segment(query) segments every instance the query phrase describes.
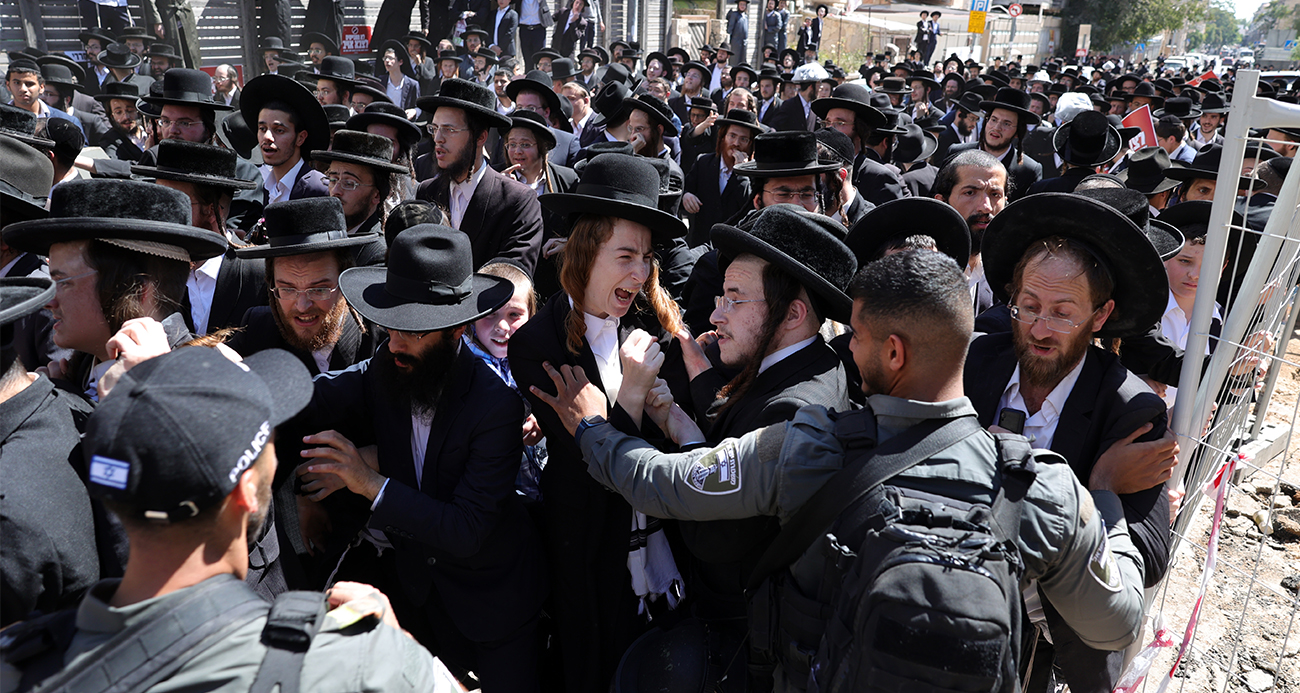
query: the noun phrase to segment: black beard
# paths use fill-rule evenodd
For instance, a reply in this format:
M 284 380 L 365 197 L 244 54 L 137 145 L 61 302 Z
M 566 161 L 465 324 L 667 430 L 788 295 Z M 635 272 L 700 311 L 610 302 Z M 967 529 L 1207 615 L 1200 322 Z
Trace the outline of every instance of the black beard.
M 325 316 L 319 328 L 309 340 L 301 339 L 290 323 L 290 319 L 285 316 L 279 301 L 274 299 L 270 301 L 273 317 L 282 337 L 291 348 L 308 352 L 315 352 L 335 344 L 341 335 L 342 327 L 348 308 L 345 300 L 341 298 Z
M 978 213 L 967 217 L 966 221 L 971 237 L 971 254 L 973 255 L 981 253 L 983 237 L 986 229 L 976 230 L 975 225 L 982 222 L 986 224 L 991 221 L 991 215 L 982 213 Z
M 449 181 L 453 182 L 458 181 L 465 177 L 472 170 L 478 150 L 476 144 L 472 142 L 447 168 L 440 168 L 440 174 L 448 176 Z
M 958 119 L 956 122 L 958 132 L 963 136 L 969 136 L 971 133 L 971 128 L 967 127 L 963 119 Z
M 1079 362 L 1084 356 L 1093 336 L 1089 332 L 1083 331 L 1076 335 L 1058 335 L 1062 342 L 1057 345 L 1057 353 L 1049 360 L 1029 353 L 1029 346 L 1032 340 L 1028 325 L 1015 325 L 1013 331 L 1013 345 L 1021 371 L 1021 378 L 1025 384 L 1050 390 L 1056 386 Z
M 347 225 L 347 229 L 352 229 L 358 227 L 369 219 L 375 213 L 376 209 L 369 209 L 355 215 L 345 215 L 345 222 Z M 365 233 L 366 229 L 357 228 L 357 233 Z
M 412 410 L 416 415 L 425 416 L 433 413 L 459 352 L 460 340 L 455 338 L 452 329 L 441 332 L 441 342 L 419 357 L 404 354 L 400 357 L 403 363 L 412 367 L 406 372 L 396 366 L 395 356 L 386 346 L 373 357 L 371 367 L 375 369 L 382 387 L 400 401 L 409 401 Z

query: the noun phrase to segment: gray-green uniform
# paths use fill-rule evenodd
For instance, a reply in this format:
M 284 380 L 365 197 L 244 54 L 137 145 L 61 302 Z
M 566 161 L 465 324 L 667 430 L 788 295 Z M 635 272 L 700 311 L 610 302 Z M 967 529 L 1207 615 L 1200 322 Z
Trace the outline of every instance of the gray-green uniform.
M 302 663 L 300 690 L 315 693 L 369 691 L 432 691 L 436 689 L 435 661 L 428 651 L 404 633 L 370 618 L 352 625 L 351 618 L 340 620 L 340 610 L 326 616 L 325 624 L 316 635 Z M 266 620 L 265 616 L 253 619 L 185 663 L 172 676 L 148 689 L 148 693 L 191 691 L 249 691 L 268 648 L 260 641 Z M 127 627 L 174 607 L 193 587 L 119 608 L 108 604 L 120 581 L 115 579 L 98 582 L 81 602 L 76 615 L 76 632 L 63 659 L 67 667 L 84 658 L 97 656 L 98 649 Z M 0 690 L 12 691 L 22 677 L 6 664 L 0 674 Z M 234 579 L 224 575 L 210 579 Z
M 785 524 L 813 494 L 841 469 L 845 453 L 826 408 L 805 406 L 791 422 L 764 428 L 709 448 L 669 455 L 608 425 L 593 426 L 582 435 L 580 445 L 591 476 L 622 495 L 635 509 L 655 517 L 701 521 L 775 515 Z M 1073 629 L 1093 648 L 1116 650 L 1133 643 L 1143 619 L 1142 560 L 1128 536 L 1121 503 L 1113 492 L 1085 490 L 1063 459 L 1048 451 L 1036 451 L 1037 477 L 1023 502 L 1019 544 L 1025 566 L 1024 583 L 1034 579 Z M 986 433 L 966 439 L 894 478 L 889 484 L 964 501 L 991 504 L 995 495 L 997 451 L 992 436 Z M 977 415 L 967 397 L 933 404 L 874 394 L 867 400 L 867 410 L 846 416 L 876 414 L 878 444 L 925 420 Z M 821 565 L 807 554 L 790 567 L 795 581 L 803 594 L 819 594 Z M 775 684 L 778 691 L 804 689 L 787 681 L 778 665 Z
M 170 44 L 182 58 L 183 67 L 198 70 L 201 66 L 200 46 L 197 31 L 195 13 L 188 0 L 143 0 L 142 9 L 145 25 L 151 33 L 157 24 L 162 24 L 164 29 L 164 37 L 161 42 Z

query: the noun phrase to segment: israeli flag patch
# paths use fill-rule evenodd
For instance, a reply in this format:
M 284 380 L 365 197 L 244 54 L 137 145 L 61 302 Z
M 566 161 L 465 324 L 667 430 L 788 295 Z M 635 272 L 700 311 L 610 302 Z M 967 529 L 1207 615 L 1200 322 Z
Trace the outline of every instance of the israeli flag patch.
M 129 463 L 96 455 L 92 457 L 89 472 L 89 480 L 93 483 L 121 490 L 126 490 L 128 484 L 130 468 Z

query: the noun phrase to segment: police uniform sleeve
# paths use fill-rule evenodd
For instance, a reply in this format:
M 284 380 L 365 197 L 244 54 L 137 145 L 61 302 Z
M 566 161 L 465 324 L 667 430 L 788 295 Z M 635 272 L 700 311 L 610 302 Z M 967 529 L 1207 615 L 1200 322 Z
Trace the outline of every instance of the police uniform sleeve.
M 1037 577 L 1042 593 L 1086 644 L 1096 649 L 1119 650 L 1131 644 L 1140 632 L 1144 610 L 1142 557 L 1131 541 L 1119 498 L 1110 491 L 1086 491 L 1063 461 L 1038 465 L 1039 474 L 1022 513 L 1021 541 L 1027 568 L 1027 578 Z
M 370 620 L 342 627 L 332 619 L 327 619 L 326 625 L 317 635 L 303 663 L 301 686 L 304 691 L 327 691 L 422 692 L 448 690 L 439 686 L 438 666 L 429 651 L 403 632 L 384 624 Z

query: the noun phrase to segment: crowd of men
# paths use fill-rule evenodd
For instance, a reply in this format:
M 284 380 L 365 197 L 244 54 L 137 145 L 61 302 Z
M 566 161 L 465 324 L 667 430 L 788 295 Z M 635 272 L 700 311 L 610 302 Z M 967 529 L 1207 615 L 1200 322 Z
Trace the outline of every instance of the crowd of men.
M 861 689 L 1111 691 L 1144 624 L 1143 590 L 1163 580 L 1181 487 L 1167 412 L 1175 397 L 1217 184 L 1238 191 L 1230 249 L 1215 320 L 1249 300 L 1235 291 L 1300 145 L 1300 128 L 1266 130 L 1234 181 L 1217 177 L 1234 75 L 1205 79 L 1151 65 L 930 61 L 941 15 L 923 13 L 910 61 L 879 54 L 851 74 L 817 56 L 824 5 L 791 23 L 783 2 L 767 1 L 762 65 L 747 63 L 745 0 L 728 17 L 729 41 L 643 54 L 634 41 L 592 42 L 604 28 L 595 5 L 501 0 L 454 21 L 421 3 L 421 31 L 408 31 L 414 3 L 384 2 L 367 59 L 340 56 L 338 23 L 260 44 L 264 65 L 203 69 L 164 40 L 181 24 L 88 27 L 80 34 L 88 64 L 30 48 L 10 54 L 0 109 L 0 615 L 0 691 L 115 686 L 133 690 L 430 690 L 449 682 L 495 691 L 781 691 Z M 1242 356 L 1229 379 L 1234 396 L 1251 397 L 1259 360 Z M 1122 116 L 1148 106 L 1157 140 L 1145 147 Z M 1257 94 L 1295 104 L 1300 81 L 1261 83 Z

